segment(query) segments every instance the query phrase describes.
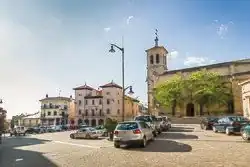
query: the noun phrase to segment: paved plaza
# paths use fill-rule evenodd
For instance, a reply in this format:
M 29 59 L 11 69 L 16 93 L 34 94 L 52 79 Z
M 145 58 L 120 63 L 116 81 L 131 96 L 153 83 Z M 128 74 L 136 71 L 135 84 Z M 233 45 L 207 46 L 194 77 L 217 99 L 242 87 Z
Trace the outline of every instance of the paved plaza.
M 174 125 L 170 132 L 165 132 L 159 136 L 145 148 L 129 148 L 117 149 L 113 147 L 113 143 L 105 139 L 99 140 L 74 140 L 69 138 L 70 132 L 64 132 L 50 133 L 35 135 L 31 135 L 24 137 L 6 137 L 3 139 L 3 143 L 0 147 L 0 167 L 26 167 L 28 166 L 41 167 L 125 167 L 123 166 L 138 167 L 142 166 L 145 167 L 149 166 L 160 167 L 192 167 L 224 167 L 222 166 L 229 167 L 250 167 L 250 161 L 249 157 L 250 153 L 250 143 L 243 142 L 240 136 L 226 136 L 225 134 L 215 133 L 211 131 L 204 131 L 200 129 L 199 125 Z

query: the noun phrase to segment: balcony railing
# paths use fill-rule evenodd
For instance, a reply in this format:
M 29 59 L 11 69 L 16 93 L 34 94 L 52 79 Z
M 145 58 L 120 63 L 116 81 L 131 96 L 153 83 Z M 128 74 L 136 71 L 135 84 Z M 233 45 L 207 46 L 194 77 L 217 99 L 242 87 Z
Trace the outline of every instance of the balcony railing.
M 66 105 L 62 106 L 58 105 L 52 105 L 54 104 L 50 105 L 52 104 L 49 105 L 45 104 L 41 106 L 41 109 L 58 109 L 67 110 L 68 108 L 68 106 Z

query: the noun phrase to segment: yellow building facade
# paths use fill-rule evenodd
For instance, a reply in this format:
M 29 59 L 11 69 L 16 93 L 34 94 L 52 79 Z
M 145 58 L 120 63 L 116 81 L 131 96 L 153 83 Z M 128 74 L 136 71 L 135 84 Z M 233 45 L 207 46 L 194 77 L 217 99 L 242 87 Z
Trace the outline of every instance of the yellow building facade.
M 125 120 L 133 120 L 133 118 L 139 114 L 139 101 L 137 99 L 127 96 L 125 96 L 125 111 L 124 116 L 125 114 Z

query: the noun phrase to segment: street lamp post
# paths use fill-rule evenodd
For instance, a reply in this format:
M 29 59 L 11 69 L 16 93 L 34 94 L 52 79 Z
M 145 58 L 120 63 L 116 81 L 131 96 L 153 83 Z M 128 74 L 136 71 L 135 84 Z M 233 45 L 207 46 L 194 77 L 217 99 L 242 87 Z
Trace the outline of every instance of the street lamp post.
M 114 53 L 115 51 L 114 47 L 118 49 L 122 52 L 122 121 L 124 121 L 124 116 L 125 118 L 124 114 L 125 108 L 125 93 L 126 89 L 130 88 L 131 94 L 132 92 L 132 87 L 130 86 L 126 88 L 125 89 L 125 84 L 124 80 L 125 76 L 124 65 L 125 64 L 124 61 L 124 47 L 120 47 L 115 44 L 111 44 L 111 48 L 110 48 L 109 52 Z

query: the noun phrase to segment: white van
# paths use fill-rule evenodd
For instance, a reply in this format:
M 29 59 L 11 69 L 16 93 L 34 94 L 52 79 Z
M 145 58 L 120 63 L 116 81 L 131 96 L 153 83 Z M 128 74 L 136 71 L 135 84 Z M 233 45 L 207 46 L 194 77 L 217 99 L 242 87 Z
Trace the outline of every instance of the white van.
M 10 131 L 10 136 L 14 136 L 12 135 L 17 136 L 23 135 L 24 137 L 26 134 L 26 130 L 28 129 L 23 126 L 17 126 Z

